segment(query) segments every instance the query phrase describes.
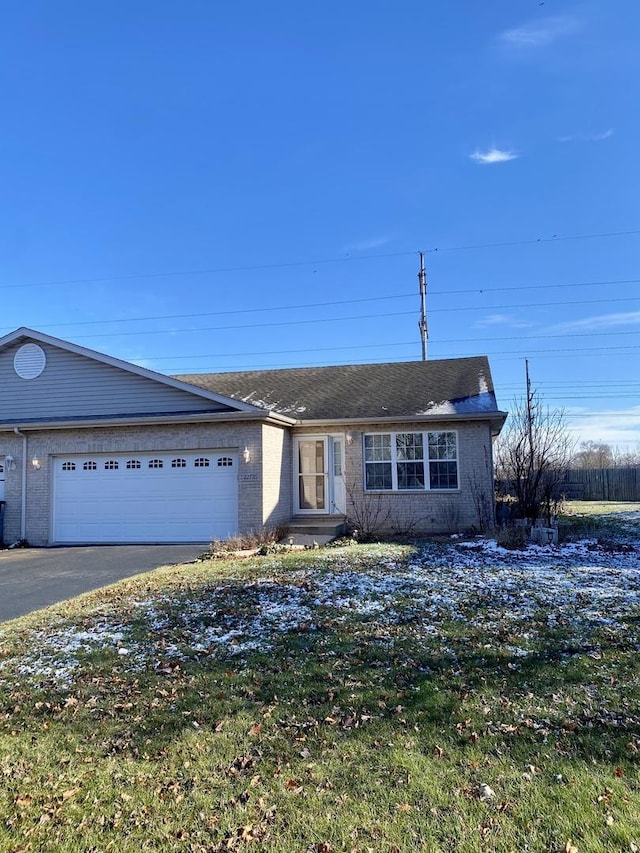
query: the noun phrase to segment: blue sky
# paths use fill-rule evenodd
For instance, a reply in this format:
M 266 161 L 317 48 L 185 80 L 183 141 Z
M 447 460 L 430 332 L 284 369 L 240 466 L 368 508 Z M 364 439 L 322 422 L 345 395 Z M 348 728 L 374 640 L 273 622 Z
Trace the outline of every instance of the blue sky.
M 639 147 L 640 4 L 633 0 L 487 0 L 313 3 L 212 0 L 133 0 L 129 3 L 32 0 L 29 4 L 3 3 L 0 61 L 2 93 L 0 148 L 0 293 L 4 299 L 0 333 L 25 325 L 169 373 L 419 359 L 417 252 L 426 252 L 430 358 L 489 354 L 499 402 L 506 409 L 524 391 L 524 358 L 528 358 L 533 383 L 549 406 L 565 407 L 578 438 L 610 441 L 624 450 L 640 449 L 640 220 L 637 158 Z

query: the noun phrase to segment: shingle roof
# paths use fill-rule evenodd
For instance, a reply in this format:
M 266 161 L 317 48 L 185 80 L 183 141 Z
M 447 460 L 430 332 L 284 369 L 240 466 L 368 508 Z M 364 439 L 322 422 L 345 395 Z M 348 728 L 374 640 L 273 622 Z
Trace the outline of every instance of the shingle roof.
M 413 362 L 404 362 L 203 374 L 175 376 L 180 380 L 214 392 L 301 420 L 316 420 L 378 418 L 490 413 L 498 412 L 489 365 L 486 356 Z

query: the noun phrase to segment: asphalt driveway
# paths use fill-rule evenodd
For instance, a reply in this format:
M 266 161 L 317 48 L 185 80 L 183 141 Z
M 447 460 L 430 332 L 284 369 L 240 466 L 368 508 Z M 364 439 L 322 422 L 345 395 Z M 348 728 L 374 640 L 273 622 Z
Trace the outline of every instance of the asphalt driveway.
M 0 623 L 137 574 L 163 566 L 192 561 L 208 549 L 205 545 L 131 545 L 127 546 L 94 546 L 0 550 Z

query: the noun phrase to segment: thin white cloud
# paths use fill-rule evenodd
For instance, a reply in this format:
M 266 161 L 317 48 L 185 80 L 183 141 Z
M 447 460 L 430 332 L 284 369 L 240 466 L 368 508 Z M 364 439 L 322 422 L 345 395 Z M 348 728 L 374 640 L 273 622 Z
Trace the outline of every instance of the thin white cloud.
M 547 46 L 565 36 L 575 33 L 580 27 L 579 19 L 569 16 L 550 16 L 534 22 L 529 22 L 521 26 L 503 31 L 498 37 L 502 45 L 512 50 L 523 51 L 528 51 Z
M 633 325 L 640 325 L 640 311 L 634 311 L 611 314 L 598 315 L 578 320 L 563 323 L 553 326 L 548 330 L 557 333 L 566 332 L 572 330 L 591 331 L 615 328 L 622 326 Z
M 474 327 L 481 328 L 494 327 L 499 326 L 513 328 L 529 328 L 532 324 L 519 321 L 509 315 L 503 314 L 492 314 L 476 322 Z
M 567 429 L 577 443 L 590 440 L 607 443 L 624 451 L 634 450 L 640 447 L 640 405 L 628 409 L 608 411 L 571 410 L 566 413 Z
M 485 151 L 477 150 L 469 155 L 471 159 L 480 164 L 492 164 L 508 162 L 521 156 L 513 151 L 493 147 Z
M 378 248 L 389 243 L 393 240 L 395 235 L 389 234 L 356 241 L 345 246 L 343 249 L 344 253 L 369 251 L 373 249 Z
M 585 133 L 562 136 L 557 141 L 561 143 L 582 142 L 597 142 L 606 140 L 612 137 L 614 134 L 613 128 L 610 128 L 605 131 L 599 133 L 583 134 Z

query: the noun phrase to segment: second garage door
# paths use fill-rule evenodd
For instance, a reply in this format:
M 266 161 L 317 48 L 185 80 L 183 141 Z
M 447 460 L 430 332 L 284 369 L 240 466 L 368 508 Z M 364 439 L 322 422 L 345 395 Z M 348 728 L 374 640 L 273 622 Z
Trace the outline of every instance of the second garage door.
M 209 542 L 215 539 L 224 539 L 236 534 L 238 522 L 237 455 L 232 452 L 199 451 L 190 452 L 76 455 L 55 458 L 53 494 L 53 543 L 150 543 Z

